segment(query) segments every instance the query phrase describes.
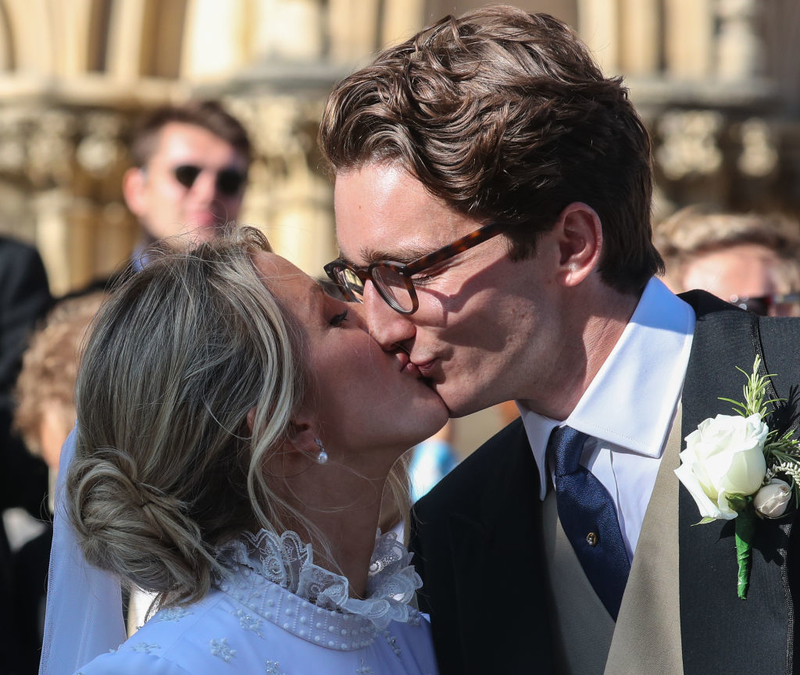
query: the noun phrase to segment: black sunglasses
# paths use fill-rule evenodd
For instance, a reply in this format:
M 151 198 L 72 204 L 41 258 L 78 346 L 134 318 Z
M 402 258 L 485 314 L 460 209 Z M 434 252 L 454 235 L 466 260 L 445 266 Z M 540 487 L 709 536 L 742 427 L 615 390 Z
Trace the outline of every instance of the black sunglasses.
M 742 296 L 734 295 L 729 297 L 729 302 L 740 308 L 754 313 L 761 316 L 767 316 L 771 315 L 780 316 L 798 316 L 800 313 L 800 294 L 796 293 L 789 293 L 787 294 L 773 294 L 762 296 Z
M 229 197 L 237 195 L 242 189 L 246 181 L 247 177 L 246 173 L 230 168 L 224 168 L 216 173 L 215 186 L 217 192 L 222 195 Z M 191 189 L 199 176 L 207 168 L 199 166 L 187 164 L 178 166 L 173 169 L 173 173 L 177 182 L 187 189 Z

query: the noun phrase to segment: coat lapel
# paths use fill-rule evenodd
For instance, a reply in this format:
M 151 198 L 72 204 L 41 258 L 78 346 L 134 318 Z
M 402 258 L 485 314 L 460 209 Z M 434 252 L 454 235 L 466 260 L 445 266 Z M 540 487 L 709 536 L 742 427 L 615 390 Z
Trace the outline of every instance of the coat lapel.
M 459 608 L 462 618 L 462 639 L 469 673 L 495 672 L 499 663 L 503 664 L 503 672 L 528 672 L 534 660 L 540 673 L 552 673 L 549 626 L 541 554 L 541 504 L 538 498 L 539 490 L 538 471 L 521 421 L 517 420 L 507 446 L 494 448 L 496 460 L 480 494 L 476 494 L 477 507 L 473 514 L 453 513 L 450 518 L 450 540 Z
M 760 521 L 754 545 L 750 587 L 747 600 L 738 600 L 736 593 L 737 566 L 733 522 L 719 521 L 699 526 L 700 514 L 689 492 L 681 485 L 679 489 L 679 549 L 681 625 L 685 675 L 703 675 L 709 672 L 751 672 L 780 673 L 791 672 L 791 600 L 786 582 L 786 552 L 788 545 L 788 521 Z M 683 438 L 693 431 L 702 420 L 720 414 L 733 414 L 730 404 L 718 398 L 741 399 L 744 377 L 735 367 L 750 370 L 755 356 L 750 326 L 750 316 L 706 295 L 695 294 L 685 298 L 696 310 L 698 319 L 683 394 Z

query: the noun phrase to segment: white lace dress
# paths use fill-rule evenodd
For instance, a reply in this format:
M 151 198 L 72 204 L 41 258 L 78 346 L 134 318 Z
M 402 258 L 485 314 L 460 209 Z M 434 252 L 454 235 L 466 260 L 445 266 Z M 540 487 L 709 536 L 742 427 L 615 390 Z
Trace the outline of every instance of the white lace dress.
M 371 564 L 366 601 L 349 598 L 347 579 L 314 565 L 311 545 L 303 545 L 296 533 L 288 532 L 279 537 L 262 530 L 258 535 L 247 534 L 219 553 L 230 573 L 218 581 L 206 598 L 189 606 L 161 610 L 117 650 L 97 657 L 78 671 L 84 675 L 184 674 L 207 675 L 242 673 L 268 675 L 306 675 L 320 673 L 327 675 L 433 675 L 437 673 L 428 622 L 408 604 L 421 582 L 410 563 L 410 555 L 391 533 L 378 538 Z

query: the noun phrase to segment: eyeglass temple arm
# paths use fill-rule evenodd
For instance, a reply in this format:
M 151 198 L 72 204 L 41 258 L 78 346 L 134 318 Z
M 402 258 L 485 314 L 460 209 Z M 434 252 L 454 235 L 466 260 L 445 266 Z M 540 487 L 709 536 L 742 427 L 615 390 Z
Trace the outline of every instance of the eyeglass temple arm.
M 491 238 L 504 231 L 508 227 L 500 223 L 489 223 L 481 228 L 461 238 L 442 248 L 432 252 L 404 266 L 403 273 L 410 276 L 435 265 L 475 246 Z

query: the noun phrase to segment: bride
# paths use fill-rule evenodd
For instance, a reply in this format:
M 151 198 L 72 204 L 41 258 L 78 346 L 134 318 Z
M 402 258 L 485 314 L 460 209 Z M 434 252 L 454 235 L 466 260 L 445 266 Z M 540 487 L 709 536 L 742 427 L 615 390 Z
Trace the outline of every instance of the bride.
M 436 673 L 427 623 L 409 603 L 420 583 L 404 547 L 390 534 L 375 538 L 383 489 L 403 451 L 441 428 L 448 412 L 403 352 L 384 353 L 367 333 L 359 307 L 327 296 L 319 284 L 273 252 L 259 231 L 244 228 L 188 253 L 164 253 L 118 289 L 99 314 L 86 347 L 76 391 L 78 421 L 74 454 L 66 480 L 66 509 L 73 533 L 87 561 L 129 584 L 157 594 L 157 611 L 137 633 L 109 654 L 88 653 L 81 674 L 170 673 L 367 674 Z M 59 672 L 58 644 L 73 640 L 75 631 L 48 618 L 54 643 L 45 647 L 44 673 Z

